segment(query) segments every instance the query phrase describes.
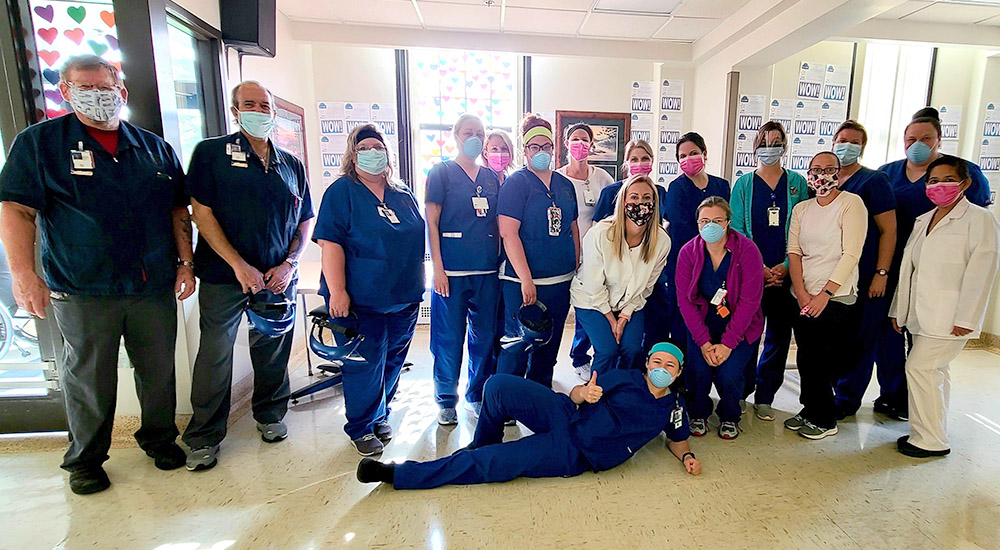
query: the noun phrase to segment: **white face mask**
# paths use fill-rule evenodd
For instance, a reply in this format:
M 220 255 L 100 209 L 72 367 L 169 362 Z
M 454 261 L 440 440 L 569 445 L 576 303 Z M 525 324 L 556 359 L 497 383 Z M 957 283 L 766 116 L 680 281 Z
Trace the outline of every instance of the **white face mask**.
M 94 89 L 90 90 L 84 90 L 75 86 L 70 86 L 70 102 L 74 111 L 92 120 L 100 122 L 108 122 L 117 117 L 125 103 L 119 89 L 107 90 Z

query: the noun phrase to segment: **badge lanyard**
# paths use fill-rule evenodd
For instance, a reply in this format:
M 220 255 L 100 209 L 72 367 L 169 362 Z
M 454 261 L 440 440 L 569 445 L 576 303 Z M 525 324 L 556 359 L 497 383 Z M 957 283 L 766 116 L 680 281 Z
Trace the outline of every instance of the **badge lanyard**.
M 550 190 L 546 188 L 546 194 L 551 201 L 551 205 L 547 210 L 548 231 L 549 237 L 557 237 L 560 235 L 562 228 L 562 222 L 561 209 L 556 204 L 554 193 Z
M 395 224 L 399 224 L 400 220 L 394 211 L 386 205 L 384 201 L 377 205 L 377 210 L 380 216 L 387 219 L 390 223 Z
M 488 199 L 481 196 L 482 190 L 482 186 L 476 186 L 476 196 L 472 197 L 472 205 L 477 217 L 486 217 L 489 209 Z
M 776 194 L 771 191 L 770 198 L 772 201 L 772 206 L 767 209 L 768 221 L 768 227 L 778 227 L 780 224 L 780 208 L 776 204 Z
M 597 202 L 592 189 L 589 178 L 584 181 L 584 204 L 589 207 L 595 206 Z
M 678 404 L 671 413 L 670 417 L 670 421 L 674 428 L 674 429 L 678 429 L 682 427 L 683 423 L 683 410 Z
M 95 165 L 93 152 L 84 149 L 82 141 L 79 141 L 77 150 L 71 150 L 71 168 L 70 173 L 74 175 L 87 176 L 92 176 Z
M 728 293 L 725 280 L 723 280 L 721 286 L 717 291 L 710 302 L 713 306 L 714 305 L 719 316 L 724 319 L 728 316 L 730 312 L 727 306 L 727 302 L 726 297 Z
M 248 166 L 246 152 L 243 152 L 240 144 L 240 140 L 239 139 L 234 143 L 226 143 L 226 153 L 231 159 L 231 167 L 247 168 Z

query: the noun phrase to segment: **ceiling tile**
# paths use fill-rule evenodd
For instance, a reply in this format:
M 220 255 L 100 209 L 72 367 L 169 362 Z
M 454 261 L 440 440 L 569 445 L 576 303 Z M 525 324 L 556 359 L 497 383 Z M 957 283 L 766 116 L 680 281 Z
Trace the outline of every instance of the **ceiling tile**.
M 597 13 L 593 13 L 586 22 L 581 33 L 585 36 L 607 38 L 619 38 L 647 40 L 669 17 L 620 15 Z
M 510 32 L 521 32 L 549 34 L 574 35 L 585 17 L 585 12 L 574 12 L 508 7 L 505 14 L 504 30 Z
M 647 13 L 670 14 L 672 10 L 683 0 L 598 0 L 595 11 L 639 12 Z
M 347 1 L 339 0 L 335 2 L 327 2 L 334 6 L 334 13 L 348 23 L 355 23 L 373 25 L 420 26 L 420 22 L 409 0 L 379 0 Z
M 653 38 L 689 41 L 694 41 L 701 38 L 723 21 L 722 19 L 697 18 L 675 17 Z
M 750 0 L 688 0 L 671 12 L 673 15 L 695 17 L 699 17 L 718 18 L 725 19 L 747 4 Z
M 447 4 L 423 2 L 419 2 L 418 5 L 427 28 L 440 28 L 458 30 L 491 30 L 498 31 L 500 24 L 500 7 L 498 2 L 496 6 L 456 4 Z
M 306 20 L 339 21 L 329 2 L 325 0 L 279 0 L 277 4 L 278 9 L 290 19 Z
M 553 9 L 577 11 L 589 11 L 593 3 L 593 0 L 507 0 L 506 4 L 509 10 L 512 7 L 537 8 Z
M 978 6 L 965 4 L 935 3 L 902 19 L 906 21 L 913 21 L 937 23 L 970 24 L 1000 15 L 1000 7 L 994 6 Z
M 884 12 L 876 17 L 880 19 L 899 19 L 919 11 L 931 5 L 934 2 L 930 0 L 911 0 L 904 3 Z

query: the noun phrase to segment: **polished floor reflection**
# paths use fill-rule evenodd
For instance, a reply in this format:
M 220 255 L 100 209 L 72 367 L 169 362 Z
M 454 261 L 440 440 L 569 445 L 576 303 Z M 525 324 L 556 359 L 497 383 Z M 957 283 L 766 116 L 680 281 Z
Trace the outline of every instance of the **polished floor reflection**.
M 781 422 L 797 409 L 797 377 L 791 371 L 775 404 L 779 418 L 770 424 L 745 416 L 742 435 L 732 443 L 719 439 L 714 431 L 692 443 L 705 468 L 701 477 L 687 476 L 659 438 L 618 469 L 569 479 L 519 480 L 508 483 L 399 493 L 386 486 L 361 485 L 353 477 L 358 458 L 343 431 L 343 398 L 333 390 L 297 404 L 287 415 L 290 439 L 274 446 L 261 442 L 249 414 L 238 421 L 224 444 L 218 468 L 204 472 L 159 472 L 138 448 L 114 449 L 106 466 L 113 483 L 109 491 L 85 497 L 72 495 L 59 465 L 62 452 L 0 454 L 0 548 L 110 548 L 182 550 L 237 548 L 313 549 L 330 548 L 440 549 L 515 548 L 839 548 L 975 549 L 1000 546 L 1000 357 L 984 351 L 964 351 L 952 368 L 951 457 L 920 461 L 896 453 L 893 442 L 907 430 L 905 424 L 872 415 L 870 398 L 855 420 L 843 423 L 837 436 L 813 443 L 782 429 Z M 426 331 L 422 331 L 413 346 L 414 370 L 404 376 L 391 420 L 398 436 L 387 447 L 384 459 L 431 458 L 447 454 L 470 441 L 472 427 L 463 409 L 457 428 L 438 428 L 435 418 Z M 560 360 L 556 384 L 564 390 L 576 382 L 567 361 Z M 298 370 L 292 386 L 305 385 L 304 369 Z

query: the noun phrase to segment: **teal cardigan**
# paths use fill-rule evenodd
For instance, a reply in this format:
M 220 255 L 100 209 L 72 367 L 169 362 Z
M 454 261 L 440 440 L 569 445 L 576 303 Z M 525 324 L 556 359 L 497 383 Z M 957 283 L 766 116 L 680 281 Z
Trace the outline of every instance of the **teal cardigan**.
M 732 228 L 748 238 L 753 239 L 751 213 L 754 171 L 740 177 L 735 183 L 732 189 L 730 204 L 732 211 Z M 791 212 L 796 204 L 809 198 L 808 193 L 808 186 L 804 177 L 798 173 L 786 169 L 787 183 L 786 187 L 788 198 L 788 209 L 786 213 L 785 233 L 786 243 L 790 224 Z M 788 268 L 788 258 L 786 253 L 784 267 Z

